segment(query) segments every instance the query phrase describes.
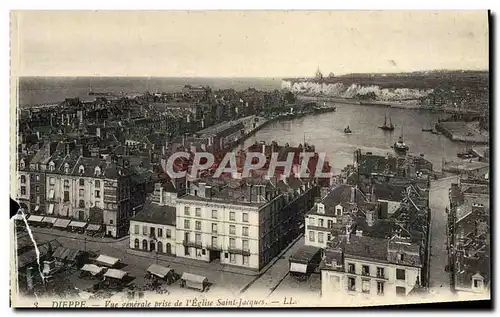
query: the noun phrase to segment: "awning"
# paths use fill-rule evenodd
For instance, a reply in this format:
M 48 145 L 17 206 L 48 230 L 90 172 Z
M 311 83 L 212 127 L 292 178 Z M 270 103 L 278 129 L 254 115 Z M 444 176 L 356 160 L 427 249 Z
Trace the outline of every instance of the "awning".
M 43 220 L 44 223 L 49 223 L 54 224 L 57 220 L 57 218 L 51 217 L 45 217 Z
M 290 272 L 306 273 L 307 273 L 307 264 L 297 263 L 291 262 L 290 265 Z
M 70 221 L 72 222 L 68 225 L 72 227 L 82 228 L 86 226 L 86 223 L 85 222 L 75 221 Z
M 183 273 L 181 279 L 193 282 L 200 283 L 200 284 L 206 282 L 207 280 L 207 278 L 206 277 L 193 274 L 189 273 Z
M 80 269 L 83 271 L 89 272 L 94 276 L 100 273 L 105 269 L 103 268 L 93 264 L 86 264 Z
M 108 269 L 104 276 L 107 277 L 115 278 L 116 279 L 120 279 L 120 280 L 127 275 L 127 272 L 121 270 L 115 269 Z
M 54 189 L 50 189 L 49 192 L 49 199 L 54 199 Z
M 65 228 L 68 226 L 71 221 L 70 219 L 58 219 L 53 225 L 54 227 Z
M 146 271 L 152 274 L 161 278 L 163 278 L 168 275 L 168 274 L 172 269 L 160 265 L 154 264 L 152 264 Z
M 119 261 L 119 259 L 115 258 L 105 255 L 99 255 L 97 259 L 95 261 L 109 266 L 113 266 L 117 264 Z
M 54 204 L 49 204 L 49 207 L 48 214 L 53 214 L 54 208 Z
M 86 231 L 99 231 L 101 229 L 101 225 L 97 224 L 89 224 L 86 229 Z
M 23 214 L 19 213 L 15 215 L 11 218 L 14 220 L 23 220 L 24 218 L 23 219 Z
M 31 215 L 28 220 L 28 221 L 33 222 L 42 222 L 43 218 L 44 218 L 43 216 L 35 215 Z

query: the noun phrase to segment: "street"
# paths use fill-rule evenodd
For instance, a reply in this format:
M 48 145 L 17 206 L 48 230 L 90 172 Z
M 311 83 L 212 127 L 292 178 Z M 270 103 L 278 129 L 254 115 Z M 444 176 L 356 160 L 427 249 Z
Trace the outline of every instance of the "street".
M 132 282 L 138 286 L 144 285 L 146 269 L 155 262 L 155 253 L 132 250 L 129 247 L 129 242 L 128 238 L 109 242 L 84 241 L 84 235 L 73 233 L 68 236 L 54 236 L 45 232 L 37 232 L 38 228 L 33 228 L 35 240 L 39 243 L 55 239 L 63 246 L 68 248 L 92 251 L 98 254 L 102 254 L 118 258 L 126 265 L 123 269 L 136 279 Z M 224 266 L 215 264 L 169 256 L 159 254 L 157 264 L 172 268 L 179 274 L 187 272 L 207 277 L 209 282 L 213 284 L 210 289 L 209 293 L 220 292 L 237 296 L 241 289 L 251 282 L 255 278 L 257 273 L 244 270 L 235 269 L 230 272 Z M 184 290 L 179 287 L 178 282 L 168 287 L 169 292 L 173 289 L 175 294 L 187 292 L 191 292 L 196 296 L 197 290 Z M 80 280 L 73 277 L 69 278 L 79 285 L 74 285 L 80 289 L 88 287 L 88 281 Z
M 444 209 L 449 206 L 449 190 L 452 183 L 457 181 L 457 177 L 453 176 L 431 182 L 430 193 L 431 222 L 430 235 L 431 252 L 430 263 L 430 280 L 429 282 L 432 293 L 450 293 L 450 286 L 449 275 L 445 270 L 448 260 L 448 256 L 446 248 L 447 234 L 446 230 L 447 220 L 447 215 Z

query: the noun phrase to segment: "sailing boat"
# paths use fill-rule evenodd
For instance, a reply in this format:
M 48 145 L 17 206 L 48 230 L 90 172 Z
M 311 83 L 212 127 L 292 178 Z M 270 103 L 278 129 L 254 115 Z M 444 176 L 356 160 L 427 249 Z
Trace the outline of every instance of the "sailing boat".
M 402 129 L 401 135 L 395 143 L 394 143 L 393 147 L 395 151 L 396 152 L 402 154 L 406 154 L 406 153 L 409 149 L 408 145 L 404 142 L 403 135 L 403 126 Z
M 392 120 L 390 116 L 390 122 L 388 126 L 387 123 L 387 116 L 385 116 L 384 123 L 383 125 L 379 127 L 381 129 L 385 131 L 393 131 L 394 129 L 394 125 L 392 124 Z

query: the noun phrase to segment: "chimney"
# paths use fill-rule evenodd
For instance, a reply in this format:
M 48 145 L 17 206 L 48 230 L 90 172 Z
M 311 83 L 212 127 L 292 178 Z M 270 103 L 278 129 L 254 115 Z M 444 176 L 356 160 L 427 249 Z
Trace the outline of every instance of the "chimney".
M 199 184 L 198 182 L 198 196 L 204 198 L 205 198 L 206 190 L 206 183 L 204 183 L 200 182 Z
M 348 243 L 349 245 L 350 241 L 350 234 L 351 234 L 350 230 L 349 225 L 346 225 L 346 243 Z

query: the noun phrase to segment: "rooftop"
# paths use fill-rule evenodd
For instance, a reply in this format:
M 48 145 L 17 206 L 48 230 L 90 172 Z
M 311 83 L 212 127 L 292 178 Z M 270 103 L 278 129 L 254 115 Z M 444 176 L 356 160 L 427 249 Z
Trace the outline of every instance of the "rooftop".
M 168 225 L 175 226 L 176 224 L 176 208 L 171 206 L 164 206 L 153 203 L 148 203 L 144 205 L 144 206 L 141 212 L 140 212 L 130 219 L 131 221 L 135 221 L 149 223 Z

